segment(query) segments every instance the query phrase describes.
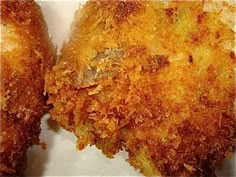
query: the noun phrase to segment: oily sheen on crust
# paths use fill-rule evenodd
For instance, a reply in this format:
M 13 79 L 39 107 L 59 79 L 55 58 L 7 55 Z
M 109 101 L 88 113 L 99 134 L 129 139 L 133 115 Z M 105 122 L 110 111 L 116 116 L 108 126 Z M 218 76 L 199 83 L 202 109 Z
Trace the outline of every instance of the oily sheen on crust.
M 122 149 L 128 150 L 130 164 L 141 171 L 145 176 L 215 176 L 214 168 L 224 159 L 230 157 L 236 144 L 235 115 L 234 105 L 235 93 L 234 75 L 235 59 L 234 46 L 235 34 L 231 28 L 233 20 L 226 21 L 222 20 L 222 10 L 207 7 L 214 7 L 217 3 L 197 2 L 190 2 L 124 1 L 89 1 L 83 8 L 76 13 L 69 42 L 65 43 L 62 49 L 60 58 L 57 64 L 47 76 L 45 89 L 49 96 L 49 103 L 54 107 L 50 112 L 53 119 L 66 129 L 72 132 L 78 137 L 77 148 L 82 149 L 89 145 L 96 145 L 106 156 L 111 157 Z M 228 4 L 221 4 L 227 6 L 227 12 L 235 12 L 235 7 Z
M 8 1 L 2 0 L 0 1 L 1 13 L 1 46 L 0 69 L 0 155 L 0 176 L 22 176 L 26 165 L 26 151 L 31 145 L 39 143 L 40 125 L 40 121 L 42 116 L 48 108 L 46 105 L 46 100 L 43 94 L 44 82 L 44 78 L 46 71 L 50 70 L 55 61 L 56 52 L 48 36 L 46 24 L 39 6 L 33 0 Z

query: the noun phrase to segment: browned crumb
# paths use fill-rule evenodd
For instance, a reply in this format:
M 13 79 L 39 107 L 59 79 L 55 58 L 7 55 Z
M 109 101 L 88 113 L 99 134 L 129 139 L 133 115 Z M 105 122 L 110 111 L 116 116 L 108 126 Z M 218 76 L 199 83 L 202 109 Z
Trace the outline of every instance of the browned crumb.
M 235 90 L 234 60 L 235 55 L 232 51 L 234 47 L 235 34 L 228 25 L 221 21 L 220 11 L 218 12 L 204 10 L 207 2 L 177 2 L 143 1 L 90 1 L 76 14 L 69 42 L 64 45 L 60 59 L 58 63 L 46 78 L 46 90 L 49 95 L 49 104 L 53 104 L 54 108 L 50 111 L 53 119 L 66 129 L 73 132 L 78 137 L 77 148 L 82 149 L 88 145 L 96 145 L 106 156 L 111 157 L 120 150 L 124 149 L 128 151 L 130 164 L 141 171 L 145 176 L 215 176 L 214 168 L 224 159 L 230 157 L 236 144 L 236 124 L 234 108 Z M 234 6 L 228 6 L 235 11 Z
M 0 0 L 1 14 L 1 47 L 0 70 L 0 74 L 1 78 L 0 83 L 0 151 L 0 176 L 22 176 L 26 165 L 26 151 L 29 146 L 39 143 L 40 125 L 40 119 L 45 112 L 47 108 L 45 104 L 45 98 L 43 94 L 45 72 L 51 68 L 55 61 L 55 50 L 50 41 L 47 32 L 47 27 L 40 8 L 35 2 L 31 0 L 10 1 Z

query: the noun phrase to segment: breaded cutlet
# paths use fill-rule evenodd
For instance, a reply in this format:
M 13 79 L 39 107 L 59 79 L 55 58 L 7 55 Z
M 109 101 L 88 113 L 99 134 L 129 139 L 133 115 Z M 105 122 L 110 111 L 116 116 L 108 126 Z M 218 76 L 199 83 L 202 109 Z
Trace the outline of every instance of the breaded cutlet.
M 22 176 L 26 167 L 26 154 L 27 150 L 31 145 L 39 143 L 40 125 L 41 118 L 48 108 L 46 104 L 46 99 L 43 93 L 44 87 L 44 77 L 46 72 L 51 69 L 52 65 L 55 63 L 56 51 L 49 38 L 47 31 L 47 26 L 39 6 L 37 3 L 32 0 L 24 0 L 10 1 L 0 0 L 1 14 L 0 13 L 1 22 L 1 44 L 0 67 L 0 152 L 0 176 Z
M 53 119 L 67 130 L 72 132 L 78 137 L 77 148 L 81 150 L 88 145 L 96 145 L 107 157 L 111 157 L 124 148 L 129 154 L 128 162 L 146 176 L 215 176 L 215 168 L 225 159 L 230 157 L 236 144 L 236 122 L 234 105 L 235 95 L 235 33 L 231 27 L 235 25 L 234 17 L 229 14 L 235 14 L 235 6 L 224 2 L 188 1 L 122 1 L 98 1 L 88 1 L 84 7 L 76 12 L 69 41 L 62 48 L 58 63 L 46 77 L 46 91 L 49 96 L 48 104 L 52 104 L 53 108 L 50 112 Z

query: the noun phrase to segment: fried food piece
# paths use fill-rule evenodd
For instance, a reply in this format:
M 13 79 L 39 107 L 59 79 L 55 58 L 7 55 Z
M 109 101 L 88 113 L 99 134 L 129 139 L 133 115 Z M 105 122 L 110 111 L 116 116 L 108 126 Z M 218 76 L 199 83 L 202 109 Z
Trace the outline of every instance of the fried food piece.
M 1 9 L 1 47 L 0 70 L 0 74 L 1 78 L 0 83 L 0 115 L 1 124 L 0 135 L 0 176 L 22 176 L 26 165 L 26 152 L 28 147 L 35 143 L 39 143 L 40 125 L 40 119 L 47 109 L 45 98 L 43 94 L 44 86 L 44 79 L 46 71 L 50 70 L 55 61 L 56 52 L 48 36 L 46 24 L 39 6 L 34 1 L 28 0 L 22 0 L 18 1 L 0 1 Z
M 62 127 L 72 132 L 78 137 L 77 148 L 82 149 L 89 145 L 96 145 L 106 156 L 111 157 L 120 150 L 124 149 L 128 151 L 130 164 L 141 171 L 145 176 L 215 176 L 214 168 L 224 159 L 230 157 L 236 142 L 236 124 L 234 108 L 235 90 L 234 80 L 235 54 L 233 50 L 234 46 L 235 34 L 230 27 L 234 24 L 231 18 L 222 18 L 224 10 L 218 10 L 213 8 L 216 2 L 210 4 L 202 2 L 172 2 L 148 1 L 89 1 L 81 10 L 76 13 L 69 42 L 63 46 L 61 56 L 58 63 L 46 77 L 46 90 L 49 95 L 49 104 L 53 104 L 54 108 L 50 111 L 51 115 Z M 235 11 L 235 7 L 228 4 L 227 14 Z M 209 4 L 211 8 L 205 9 Z

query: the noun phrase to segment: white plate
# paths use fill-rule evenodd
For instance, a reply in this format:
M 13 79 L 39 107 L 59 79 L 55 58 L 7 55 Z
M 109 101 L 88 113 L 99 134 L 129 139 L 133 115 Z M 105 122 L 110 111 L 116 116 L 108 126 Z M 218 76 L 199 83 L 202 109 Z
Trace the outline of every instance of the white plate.
M 82 151 L 77 151 L 75 146 L 76 142 L 75 136 L 71 133 L 67 132 L 61 128 L 54 122 L 50 120 L 48 115 L 42 119 L 42 127 L 41 140 L 47 143 L 47 149 L 43 150 L 40 146 L 35 146 L 29 149 L 28 154 L 28 166 L 26 172 L 26 176 L 143 176 L 126 162 L 127 156 L 127 152 L 121 152 L 116 155 L 114 159 L 108 159 L 99 150 L 94 147 L 88 147 Z M 39 1 L 49 28 L 49 33 L 53 41 L 57 46 L 59 51 L 64 40 L 68 39 L 68 37 L 73 16 L 81 1 L 65 1 Z M 218 176 L 224 176 L 231 177 L 236 176 L 235 165 L 235 153 L 234 157 L 229 161 L 224 162 L 217 170 Z

